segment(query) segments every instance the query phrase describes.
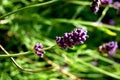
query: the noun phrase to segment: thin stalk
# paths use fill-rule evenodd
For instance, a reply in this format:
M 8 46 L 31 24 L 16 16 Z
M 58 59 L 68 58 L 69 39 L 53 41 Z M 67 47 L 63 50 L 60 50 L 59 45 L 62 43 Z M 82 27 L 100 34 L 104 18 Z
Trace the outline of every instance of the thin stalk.
M 66 71 L 60 67 L 60 66 L 49 59 L 47 58 L 42 58 L 46 61 L 56 69 L 58 69 L 56 70 L 63 74 L 67 75 L 69 77 L 73 80 L 82 80 L 82 79 L 72 74 L 67 71 Z
M 42 50 L 48 50 L 56 46 L 56 44 L 47 48 L 43 48 Z
M 24 7 L 14 11 L 8 13 L 0 17 L 0 19 L 4 18 L 5 17 L 15 13 L 26 9 L 35 7 L 47 5 L 57 1 L 59 0 L 52 0 L 47 2 L 37 4 Z
M 26 51 L 28 52 L 23 52 L 15 54 L 4 55 L 0 55 L 0 57 L 15 57 L 23 55 L 27 55 L 32 53 L 32 51 Z M 47 48 L 43 48 L 42 50 L 48 50 L 56 46 L 57 45 L 52 45 L 54 46 L 51 46 Z
M 109 9 L 109 6 L 105 7 L 105 8 L 102 12 L 102 14 L 98 20 L 97 22 L 101 22 L 104 17 Z
M 19 69 L 26 72 L 35 72 L 46 71 L 44 70 L 35 70 L 29 69 L 25 69 L 18 64 L 14 59 L 15 58 L 11 57 L 10 58 L 12 61 L 17 67 Z M 10 55 L 2 46 L 1 44 L 0 47 L 3 51 L 5 54 Z M 45 70 L 48 71 L 48 68 Z
M 69 3 L 76 4 L 76 5 L 89 6 L 93 3 L 92 2 L 86 1 L 80 1 L 73 0 L 69 1 Z M 114 5 L 112 4 L 108 5 L 112 8 L 114 8 Z M 102 5 L 101 4 L 101 6 L 102 6 Z M 104 7 L 104 6 L 103 5 L 103 7 Z
M 112 77 L 118 79 L 120 79 L 120 76 L 114 74 L 110 72 L 104 70 L 96 67 L 91 64 L 88 63 L 80 59 L 77 59 L 77 61 L 84 65 L 89 67 L 92 68 L 92 69 L 97 71 L 101 73 Z
M 108 24 L 103 24 L 103 23 L 99 25 L 98 23 L 94 22 L 86 21 L 80 20 L 70 19 L 72 20 L 61 18 L 57 19 L 50 19 L 59 23 L 64 23 L 73 24 L 73 25 L 77 23 L 83 25 L 90 26 L 98 28 L 102 28 L 100 27 L 105 28 L 107 28 L 113 30 L 120 31 L 120 28 L 116 26 L 106 25 Z
M 0 57 L 14 57 L 23 55 L 27 55 L 33 53 L 30 51 L 26 52 L 23 52 L 15 54 L 4 55 L 0 55 Z
M 68 2 L 75 4 L 80 5 L 88 6 L 92 4 L 92 2 L 84 1 L 76 1 L 72 0 Z
M 94 57 L 108 63 L 113 65 L 117 65 L 119 64 L 114 61 L 104 57 L 100 56 L 102 55 L 98 55 L 99 53 L 95 50 L 96 51 L 93 51 L 89 52 L 91 51 L 87 52 L 88 51 L 84 52 L 89 56 L 94 58 Z M 92 55 L 92 53 L 93 53 L 93 54 Z
M 82 13 L 83 8 L 84 10 L 86 6 L 81 6 L 83 7 L 79 6 L 76 11 L 72 18 L 73 19 L 74 19 L 78 16 L 81 11 Z

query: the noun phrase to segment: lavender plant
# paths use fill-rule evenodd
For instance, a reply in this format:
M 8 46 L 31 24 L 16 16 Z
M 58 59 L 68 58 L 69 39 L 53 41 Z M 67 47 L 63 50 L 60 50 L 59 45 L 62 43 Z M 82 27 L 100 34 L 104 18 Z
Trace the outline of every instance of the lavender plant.
M 41 43 L 37 43 L 34 47 L 35 53 L 39 56 L 41 57 L 41 55 L 42 57 L 45 52 L 42 50 L 43 46 Z
M 103 52 L 109 54 L 107 55 L 112 56 L 116 53 L 116 48 L 117 50 L 118 46 L 117 42 L 112 41 L 107 43 L 106 43 L 100 46 L 99 45 L 99 50 L 98 48 L 99 52 Z
M 80 29 L 76 29 L 70 33 L 65 33 L 63 37 L 56 37 L 56 42 L 61 48 L 66 49 L 67 47 L 68 46 L 72 48 L 73 46 L 79 44 L 83 44 L 86 39 L 88 38 L 87 31 L 81 28 Z
M 116 1 L 115 3 L 114 1 L 114 9 L 119 10 L 120 6 L 120 2 Z
M 90 2 L 86 1 L 76 0 L 50 0 L 46 2 L 44 0 L 18 1 L 20 0 L 14 1 L 4 0 L 0 2 L 1 6 L 0 11 L 0 49 L 3 51 L 0 51 L 0 80 L 17 80 L 21 79 L 26 80 L 39 80 L 37 79 L 44 80 L 80 80 L 84 79 L 89 80 L 98 79 L 102 80 L 113 79 L 120 79 L 119 75 L 120 69 L 119 71 L 120 66 L 119 62 L 120 58 L 119 51 L 119 30 L 120 32 L 119 23 L 119 5 L 112 0 L 94 0 Z M 99 52 L 103 53 L 109 55 L 105 56 L 99 54 Z M 106 39 L 108 42 L 98 47 L 99 44 L 106 42 Z M 93 12 L 92 14 L 90 11 L 90 6 Z M 16 65 L 14 66 L 10 63 L 12 62 Z M 109 22 L 112 18 L 113 21 Z M 63 34 L 63 36 L 57 36 Z
M 104 5 L 109 5 L 113 3 L 113 0 L 101 0 L 101 3 Z
M 91 5 L 91 11 L 96 14 L 99 10 L 100 6 L 100 5 L 104 5 L 108 6 L 108 5 L 112 4 L 113 0 L 93 0 L 92 4 Z

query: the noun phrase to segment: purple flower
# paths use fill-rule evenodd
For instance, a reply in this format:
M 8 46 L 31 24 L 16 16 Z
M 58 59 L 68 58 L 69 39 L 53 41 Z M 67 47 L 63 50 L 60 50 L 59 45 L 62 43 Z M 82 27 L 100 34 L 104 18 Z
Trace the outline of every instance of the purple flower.
M 87 31 L 81 28 L 80 29 L 76 29 L 70 33 L 64 33 L 64 36 L 60 37 L 56 37 L 56 42 L 61 48 L 66 49 L 67 47 L 67 46 L 72 48 L 74 45 L 85 43 L 83 42 L 88 38 Z
M 101 52 L 107 53 L 109 56 L 113 56 L 115 54 L 116 50 L 118 47 L 118 46 L 117 42 L 112 41 L 107 43 L 106 43 L 100 46 L 99 45 L 98 51 Z
M 99 10 L 100 4 L 101 6 L 101 1 L 99 0 L 93 0 L 93 1 L 90 8 L 91 8 L 91 11 L 96 14 Z
M 114 9 L 118 10 L 120 6 L 120 4 L 117 0 L 115 3 L 114 1 Z
M 114 25 L 115 21 L 112 19 L 110 19 L 108 23 L 110 25 Z
M 38 56 L 42 57 L 40 56 L 43 56 L 44 52 L 44 50 L 42 50 L 43 47 L 41 43 L 37 43 L 34 47 L 35 52 Z
M 97 66 L 98 64 L 98 62 L 96 61 L 92 61 L 92 65 Z
M 106 5 L 112 4 L 113 0 L 101 0 L 101 4 Z

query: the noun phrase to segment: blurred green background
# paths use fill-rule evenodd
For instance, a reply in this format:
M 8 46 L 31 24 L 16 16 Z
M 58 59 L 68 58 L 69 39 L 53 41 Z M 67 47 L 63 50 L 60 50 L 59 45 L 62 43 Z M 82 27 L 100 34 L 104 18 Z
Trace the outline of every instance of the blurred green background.
M 72 48 L 68 48 L 67 50 L 64 50 L 57 46 L 46 51 L 45 55 L 41 58 L 33 54 L 25 55 L 14 57 L 15 60 L 23 67 L 33 69 L 31 70 L 41 69 L 41 71 L 36 73 L 28 72 L 24 72 L 18 69 L 12 62 L 9 57 L 0 57 L 0 80 L 75 80 L 71 77 L 73 76 L 77 78 L 75 79 L 97 80 L 95 79 L 102 80 L 115 80 L 120 79 L 120 51 L 119 46 L 115 55 L 111 57 L 106 56 L 106 54 L 101 55 L 97 50 L 99 46 L 100 45 L 106 42 L 113 41 L 117 41 L 119 45 L 120 39 L 120 10 L 115 10 L 112 5 L 105 11 L 106 7 L 107 6 L 101 6 L 100 9 L 97 14 L 93 14 L 90 9 L 91 3 L 94 0 L 58 0 L 54 1 L 48 0 L 0 0 L 0 36 L 0 44 L 11 54 L 18 54 L 21 52 L 25 52 L 31 50 L 33 50 L 34 45 L 37 43 L 41 43 L 43 44 L 45 48 L 53 45 L 56 44 L 55 40 L 56 36 L 61 36 L 66 32 L 70 32 L 76 28 L 83 28 L 88 30 L 88 33 L 89 37 L 85 42 L 84 44 L 77 45 Z M 60 68 L 60 70 L 59 70 L 45 59 L 44 58 L 51 60 L 51 62 L 57 64 Z M 102 12 L 105 12 L 105 14 L 100 22 L 103 24 L 100 24 L 96 22 L 100 19 L 103 14 Z M 114 20 L 114 24 L 113 25 L 109 25 L 109 20 Z M 1 55 L 5 54 L 1 49 L 0 51 L 0 55 Z M 61 72 L 61 70 L 62 70 L 69 73 L 66 74 Z M 34 7 L 23 8 L 27 6 L 32 6 Z M 15 13 L 9 15 L 10 12 L 14 12 L 15 10 Z M 36 4 L 43 4 L 43 5 L 35 6 Z M 97 63 L 97 66 L 94 66 L 94 63 Z M 42 3 L 47 3 L 45 2 L 49 2 L 46 5 Z M 24 10 L 19 10 L 22 8 Z

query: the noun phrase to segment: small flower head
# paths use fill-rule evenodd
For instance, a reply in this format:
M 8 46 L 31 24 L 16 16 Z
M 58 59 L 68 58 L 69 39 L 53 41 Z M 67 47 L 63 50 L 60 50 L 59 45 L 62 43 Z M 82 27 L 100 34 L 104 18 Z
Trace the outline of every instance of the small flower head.
M 108 23 L 110 25 L 114 25 L 115 23 L 116 22 L 112 19 L 110 19 Z
M 64 36 L 60 37 L 56 37 L 56 42 L 61 48 L 66 49 L 67 47 L 67 46 L 72 48 L 74 45 L 85 43 L 83 42 L 88 38 L 87 31 L 81 28 L 80 29 L 76 29 L 70 33 L 64 33 Z
M 101 0 L 101 4 L 106 5 L 108 5 L 112 4 L 113 0 Z
M 110 57 L 111 56 L 115 54 L 116 50 L 118 47 L 118 46 L 117 42 L 112 41 L 107 43 L 106 43 L 100 46 L 99 45 L 98 51 L 101 52 L 107 53 Z
M 96 61 L 92 61 L 92 65 L 97 66 L 98 64 L 98 62 Z
M 118 10 L 120 6 L 120 2 L 116 1 L 115 3 L 114 1 L 114 9 Z
M 101 4 L 101 1 L 99 0 L 94 0 L 92 3 L 91 7 L 91 11 L 96 14 L 98 11 Z
M 34 47 L 35 53 L 39 56 L 41 57 L 41 55 L 42 57 L 45 52 L 42 50 L 43 47 L 41 43 L 37 43 Z

